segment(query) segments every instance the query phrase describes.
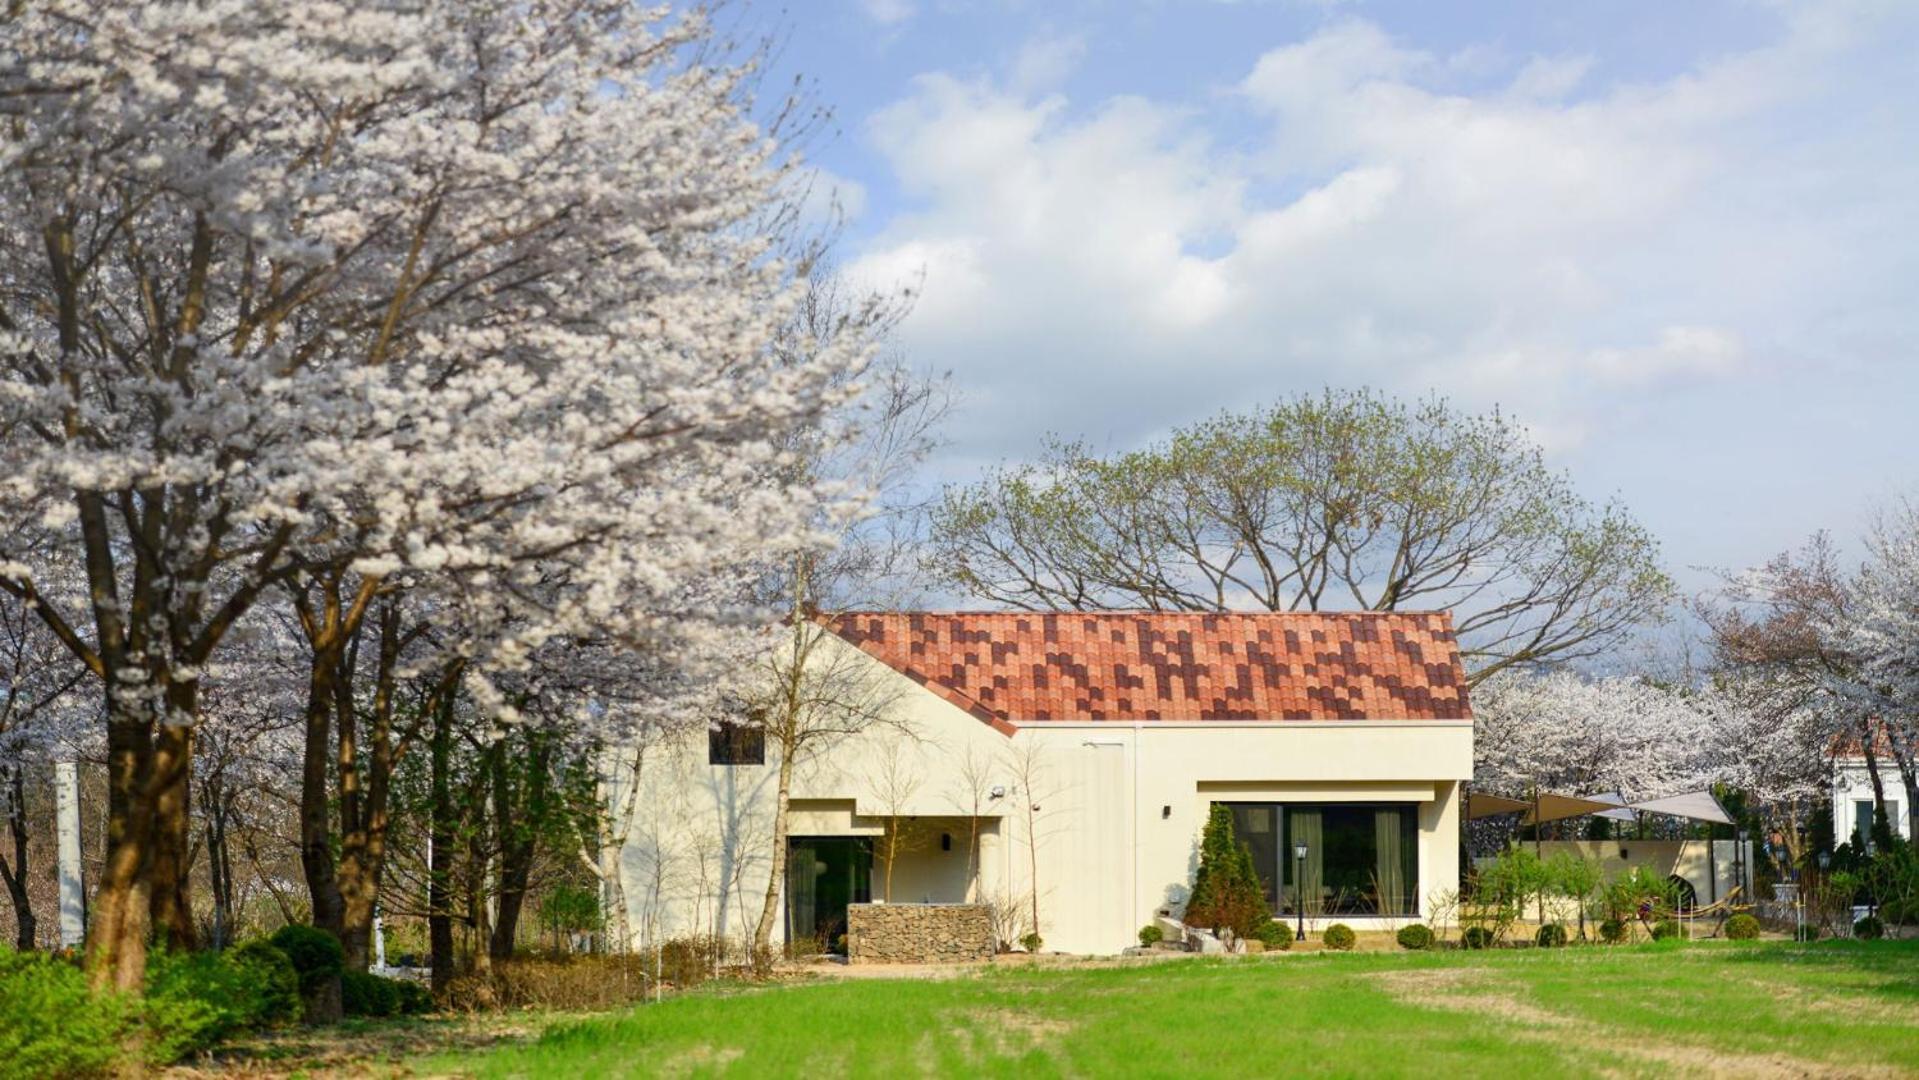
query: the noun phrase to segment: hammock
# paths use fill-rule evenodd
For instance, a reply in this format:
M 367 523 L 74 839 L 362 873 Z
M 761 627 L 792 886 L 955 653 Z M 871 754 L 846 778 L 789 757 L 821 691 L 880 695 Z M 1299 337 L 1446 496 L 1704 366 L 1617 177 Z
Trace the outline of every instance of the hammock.
M 1725 922 L 1734 914 L 1751 912 L 1754 905 L 1741 899 L 1742 887 L 1734 886 L 1725 896 L 1710 905 L 1672 908 L 1653 907 L 1639 916 L 1642 924 L 1670 919 L 1679 923 L 1685 928 L 1687 939 L 1693 938 L 1692 928 L 1703 918 L 1719 920 L 1711 936 L 1716 937 L 1722 932 Z

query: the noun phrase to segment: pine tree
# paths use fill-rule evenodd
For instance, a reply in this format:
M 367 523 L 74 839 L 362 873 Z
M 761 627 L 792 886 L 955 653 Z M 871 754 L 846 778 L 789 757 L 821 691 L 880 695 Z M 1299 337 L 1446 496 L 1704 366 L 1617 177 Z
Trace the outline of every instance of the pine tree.
M 1237 841 L 1229 808 L 1214 803 L 1201 839 L 1200 862 L 1182 920 L 1189 925 L 1218 931 L 1230 929 L 1239 937 L 1250 936 L 1270 916 L 1249 848 Z

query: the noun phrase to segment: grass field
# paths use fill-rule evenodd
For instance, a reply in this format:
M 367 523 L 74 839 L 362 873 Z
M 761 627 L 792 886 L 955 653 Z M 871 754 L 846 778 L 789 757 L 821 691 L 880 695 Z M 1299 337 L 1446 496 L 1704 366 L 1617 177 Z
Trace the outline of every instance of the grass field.
M 559 1024 L 532 1042 L 409 1063 L 417 1074 L 573 1078 L 635 1076 L 1008 1076 L 1675 1076 L 1919 1076 L 1919 942 L 1659 946 L 1489 953 L 1310 955 L 991 971 L 949 979 L 847 979 L 697 992 L 621 1015 Z

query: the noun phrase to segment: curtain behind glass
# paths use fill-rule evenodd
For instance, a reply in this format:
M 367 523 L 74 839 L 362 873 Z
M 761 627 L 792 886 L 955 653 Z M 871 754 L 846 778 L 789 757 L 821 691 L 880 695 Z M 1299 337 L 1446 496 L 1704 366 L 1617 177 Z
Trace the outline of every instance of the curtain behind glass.
M 1377 910 L 1380 914 L 1396 913 L 1405 910 L 1405 883 L 1402 867 L 1402 814 L 1398 807 L 1376 809 L 1374 814 L 1375 868 L 1375 886 Z
M 1272 804 L 1233 803 L 1227 805 L 1233 816 L 1235 838 L 1250 851 L 1270 909 L 1277 910 L 1281 863 L 1278 807 Z
M 1296 910 L 1302 910 L 1309 915 L 1319 915 L 1322 904 L 1323 829 L 1321 811 L 1317 808 L 1305 809 L 1290 809 L 1287 814 L 1289 830 L 1289 844 L 1284 856 L 1293 858 L 1293 846 L 1301 842 L 1307 845 L 1308 851 L 1295 884 L 1296 894 Z

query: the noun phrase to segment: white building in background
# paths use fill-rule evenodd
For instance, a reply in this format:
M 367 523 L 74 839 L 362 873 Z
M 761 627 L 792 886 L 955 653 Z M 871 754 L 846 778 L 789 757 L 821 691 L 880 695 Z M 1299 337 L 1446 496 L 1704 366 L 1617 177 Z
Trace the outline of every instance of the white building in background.
M 1872 772 L 1858 741 L 1854 741 L 1835 752 L 1832 768 L 1833 834 L 1831 841 L 1834 848 L 1849 843 L 1856 848 L 1870 846 L 1870 832 L 1874 811 Z M 1888 819 L 1894 834 L 1910 840 L 1910 818 L 1906 792 L 1897 765 L 1892 759 L 1889 746 L 1876 747 L 1878 773 L 1885 794 Z
M 1386 928 L 1427 917 L 1428 897 L 1457 886 L 1462 783 L 1473 773 L 1472 717 L 1450 621 L 1445 614 L 934 613 L 860 612 L 820 618 L 831 635 L 822 645 L 896 685 L 895 719 L 911 733 L 877 730 L 846 738 L 800 765 L 794 786 L 778 936 L 836 941 L 849 903 L 987 902 L 1030 913 L 1037 894 L 1038 930 L 1051 951 L 1116 954 L 1160 913 L 1179 913 L 1196 866 L 1200 832 L 1214 803 L 1229 806 L 1278 917 Z M 620 865 L 632 937 L 710 933 L 746 939 L 758 919 L 768 879 L 776 776 L 775 748 L 750 727 L 697 733 L 646 752 Z M 895 817 L 908 839 L 892 868 L 890 901 L 875 843 Z M 968 785 L 968 761 L 985 765 L 984 784 Z

